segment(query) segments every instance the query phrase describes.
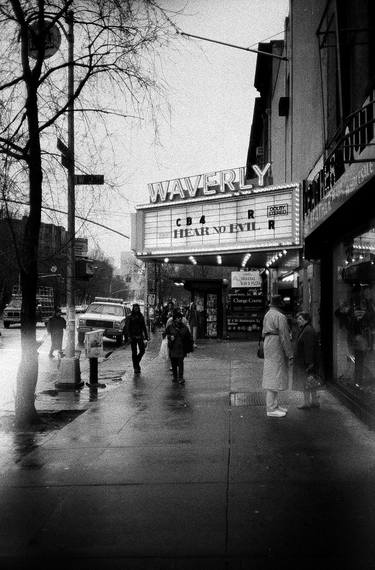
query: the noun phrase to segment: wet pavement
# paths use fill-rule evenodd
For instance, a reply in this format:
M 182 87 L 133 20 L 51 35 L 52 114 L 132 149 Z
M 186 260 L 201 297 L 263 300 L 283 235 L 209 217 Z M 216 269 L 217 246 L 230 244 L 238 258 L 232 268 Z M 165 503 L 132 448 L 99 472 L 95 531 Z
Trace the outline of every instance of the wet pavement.
M 134 376 L 126 365 L 123 379 L 96 401 L 87 402 L 75 419 L 61 429 L 42 434 L 28 434 L 28 445 L 17 451 L 17 433 L 0 441 L 1 470 L 0 483 L 0 568 L 32 568 L 37 561 L 40 568 L 52 567 L 122 569 L 207 569 L 324 568 L 367 569 L 374 567 L 375 495 L 375 435 L 327 391 L 321 391 L 321 409 L 305 411 L 297 409 L 301 395 L 287 392 L 281 400 L 289 406 L 287 418 L 266 418 L 261 381 L 262 362 L 256 356 L 257 343 L 205 341 L 185 362 L 186 385 L 172 384 L 168 364 L 156 357 L 159 339 L 155 338 L 142 366 L 142 375 Z M 125 350 L 114 353 L 113 361 L 103 363 L 100 374 L 121 372 L 130 355 Z
M 39 364 L 38 379 L 36 390 L 36 407 L 38 411 L 47 412 L 66 410 L 86 409 L 88 403 L 103 396 L 125 378 L 126 374 L 132 373 L 131 350 L 129 344 L 117 348 L 111 340 L 104 343 L 104 354 L 110 356 L 99 359 L 98 382 L 105 385 L 105 390 L 99 389 L 96 392 L 88 389 L 89 377 L 89 361 L 85 358 L 83 345 L 76 345 L 77 352 L 80 356 L 80 362 L 81 380 L 85 383 L 82 389 L 70 391 L 56 389 L 56 384 L 59 380 L 59 361 L 57 357 L 49 358 L 50 338 L 45 332 L 45 326 L 37 326 L 37 340 L 43 341 L 38 351 L 39 355 L 38 360 Z M 0 415 L 13 414 L 15 395 L 17 370 L 21 354 L 19 329 L 9 329 L 4 331 L 0 349 L 0 354 L 2 369 L 0 396 Z M 155 342 L 150 342 L 144 357 L 145 364 L 156 357 L 159 349 L 159 335 L 155 335 Z M 65 336 L 63 344 L 65 346 Z

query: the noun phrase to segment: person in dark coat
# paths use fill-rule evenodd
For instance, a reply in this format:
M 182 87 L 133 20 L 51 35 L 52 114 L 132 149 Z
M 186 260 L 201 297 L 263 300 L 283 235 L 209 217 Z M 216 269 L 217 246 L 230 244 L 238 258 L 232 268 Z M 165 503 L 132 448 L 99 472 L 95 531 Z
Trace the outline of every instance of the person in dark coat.
M 64 355 L 62 350 L 63 332 L 66 328 L 66 320 L 62 317 L 60 309 L 55 309 L 54 315 L 50 317 L 47 322 L 47 330 L 51 337 L 51 345 L 49 353 L 49 357 L 53 358 L 55 350 L 58 350 L 60 356 Z
M 317 391 L 316 389 L 306 389 L 306 381 L 309 374 L 317 373 L 319 369 L 318 352 L 318 344 L 317 335 L 311 324 L 311 318 L 309 313 L 305 312 L 300 312 L 297 316 L 297 323 L 299 330 L 294 349 L 294 357 L 293 380 L 292 389 L 298 391 L 302 391 L 304 395 L 304 403 L 297 408 L 304 410 L 312 408 L 316 408 L 320 406 Z
M 173 321 L 167 326 L 166 331 L 168 341 L 170 358 L 172 366 L 173 378 L 173 382 L 178 382 L 183 385 L 185 381 L 183 376 L 184 372 L 184 359 L 187 353 L 191 352 L 193 349 L 193 344 L 191 335 L 187 326 L 182 321 L 182 314 L 177 308 L 173 312 Z
M 132 359 L 134 371 L 137 374 L 141 372 L 140 363 L 145 351 L 149 338 L 144 317 L 140 310 L 139 304 L 134 304 L 131 313 L 126 320 L 125 329 L 125 333 L 131 345 L 132 355 Z
M 186 317 L 188 321 L 193 339 L 194 344 L 194 348 L 198 348 L 196 343 L 197 339 L 198 323 L 198 315 L 196 307 L 196 305 L 193 301 L 190 305 L 188 312 Z
M 163 308 L 162 317 L 162 323 L 166 328 L 166 324 L 168 320 L 173 313 L 174 307 L 174 303 L 171 301 L 169 301 L 167 305 Z

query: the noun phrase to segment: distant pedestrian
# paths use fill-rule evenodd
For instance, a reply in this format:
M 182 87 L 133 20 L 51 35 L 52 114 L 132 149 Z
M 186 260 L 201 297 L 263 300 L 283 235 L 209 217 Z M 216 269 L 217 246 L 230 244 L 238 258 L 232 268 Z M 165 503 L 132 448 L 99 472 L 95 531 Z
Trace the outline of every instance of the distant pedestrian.
M 304 395 L 304 403 L 297 408 L 304 410 L 320 407 L 319 400 L 316 387 L 313 387 L 307 378 L 317 374 L 319 369 L 319 355 L 317 334 L 311 323 L 311 317 L 309 313 L 305 312 L 301 312 L 297 314 L 297 324 L 299 328 L 299 332 L 295 342 L 293 370 L 293 390 L 302 391 Z
M 190 329 L 187 318 L 185 317 L 183 312 L 181 309 L 177 308 L 175 310 L 180 312 L 181 314 L 181 321 L 188 329 L 190 333 Z M 166 323 L 166 329 L 173 321 L 173 310 L 170 314 Z
M 149 339 L 145 322 L 145 320 L 140 310 L 139 304 L 134 304 L 131 313 L 126 320 L 125 329 L 125 333 L 130 342 L 132 353 L 132 360 L 134 371 L 137 374 L 141 372 L 140 362 L 144 354 Z
M 63 334 L 64 329 L 66 329 L 66 320 L 62 317 L 60 309 L 56 308 L 53 315 L 48 319 L 47 324 L 47 330 L 51 337 L 51 345 L 49 353 L 49 357 L 53 358 L 55 350 L 58 350 L 59 355 L 62 356 L 63 354 L 62 348 Z
M 191 302 L 190 306 L 188 311 L 187 318 L 192 336 L 193 338 L 194 348 L 198 348 L 196 343 L 197 339 L 198 323 L 198 315 L 195 302 Z
M 173 312 L 173 321 L 167 326 L 166 331 L 169 347 L 170 360 L 171 360 L 173 376 L 173 382 L 178 382 L 181 384 L 185 384 L 184 375 L 184 359 L 187 353 L 192 352 L 193 346 L 191 335 L 186 325 L 182 321 L 182 314 L 177 308 Z
M 172 316 L 172 315 L 174 308 L 174 303 L 171 301 L 169 301 L 167 305 L 164 306 L 162 314 L 162 322 L 165 327 L 167 322 L 167 321 L 170 316 Z
M 288 389 L 289 379 L 289 365 L 293 360 L 293 352 L 290 337 L 290 332 L 286 316 L 283 312 L 283 303 L 280 295 L 276 295 L 272 297 L 269 309 L 265 315 L 263 323 L 262 335 L 264 340 L 264 365 L 262 386 L 266 391 L 266 398 L 267 416 L 272 417 L 284 417 L 288 409 L 278 406 L 278 392 Z

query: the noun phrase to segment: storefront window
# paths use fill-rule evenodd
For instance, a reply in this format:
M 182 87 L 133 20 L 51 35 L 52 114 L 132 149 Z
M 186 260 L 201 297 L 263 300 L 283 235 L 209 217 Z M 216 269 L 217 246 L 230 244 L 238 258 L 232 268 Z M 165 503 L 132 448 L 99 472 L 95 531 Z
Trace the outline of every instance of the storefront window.
M 333 346 L 334 352 L 334 371 L 337 382 L 360 398 L 365 398 L 367 404 L 375 404 L 375 234 L 375 226 L 368 231 L 337 247 L 334 253 L 336 272 L 336 277 L 334 289 L 334 324 L 333 328 L 334 338 Z

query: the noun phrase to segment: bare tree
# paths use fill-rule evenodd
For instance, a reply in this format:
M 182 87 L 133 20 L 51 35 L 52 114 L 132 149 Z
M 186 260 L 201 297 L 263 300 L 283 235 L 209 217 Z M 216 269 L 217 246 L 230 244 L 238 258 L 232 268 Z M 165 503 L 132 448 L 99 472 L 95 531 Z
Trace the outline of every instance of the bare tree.
M 76 103 L 76 109 L 95 111 L 102 114 L 116 112 L 122 115 L 135 114 L 145 105 L 149 110 L 153 104 L 152 94 L 161 86 L 155 78 L 153 63 L 158 47 L 166 44 L 174 27 L 166 11 L 153 0 L 0 0 L 0 22 L 2 33 L 0 45 L 0 154 L 2 158 L 2 177 L 3 199 L 14 197 L 14 188 L 19 188 L 17 198 L 28 203 L 28 216 L 17 257 L 19 265 L 22 296 L 21 341 L 22 355 L 17 377 L 17 389 L 15 411 L 17 425 L 22 426 L 38 420 L 34 402 L 38 373 L 38 361 L 35 318 L 38 269 L 38 245 L 42 206 L 47 191 L 46 178 L 49 170 L 58 168 L 57 156 L 50 150 L 56 147 L 56 135 L 64 137 L 64 118 L 70 103 L 67 86 L 68 53 L 65 34 L 67 17 L 74 17 L 74 89 L 71 97 Z M 48 48 L 56 44 L 55 31 L 62 37 L 61 47 L 52 56 Z M 111 103 L 103 104 L 99 98 L 104 91 L 111 94 Z

